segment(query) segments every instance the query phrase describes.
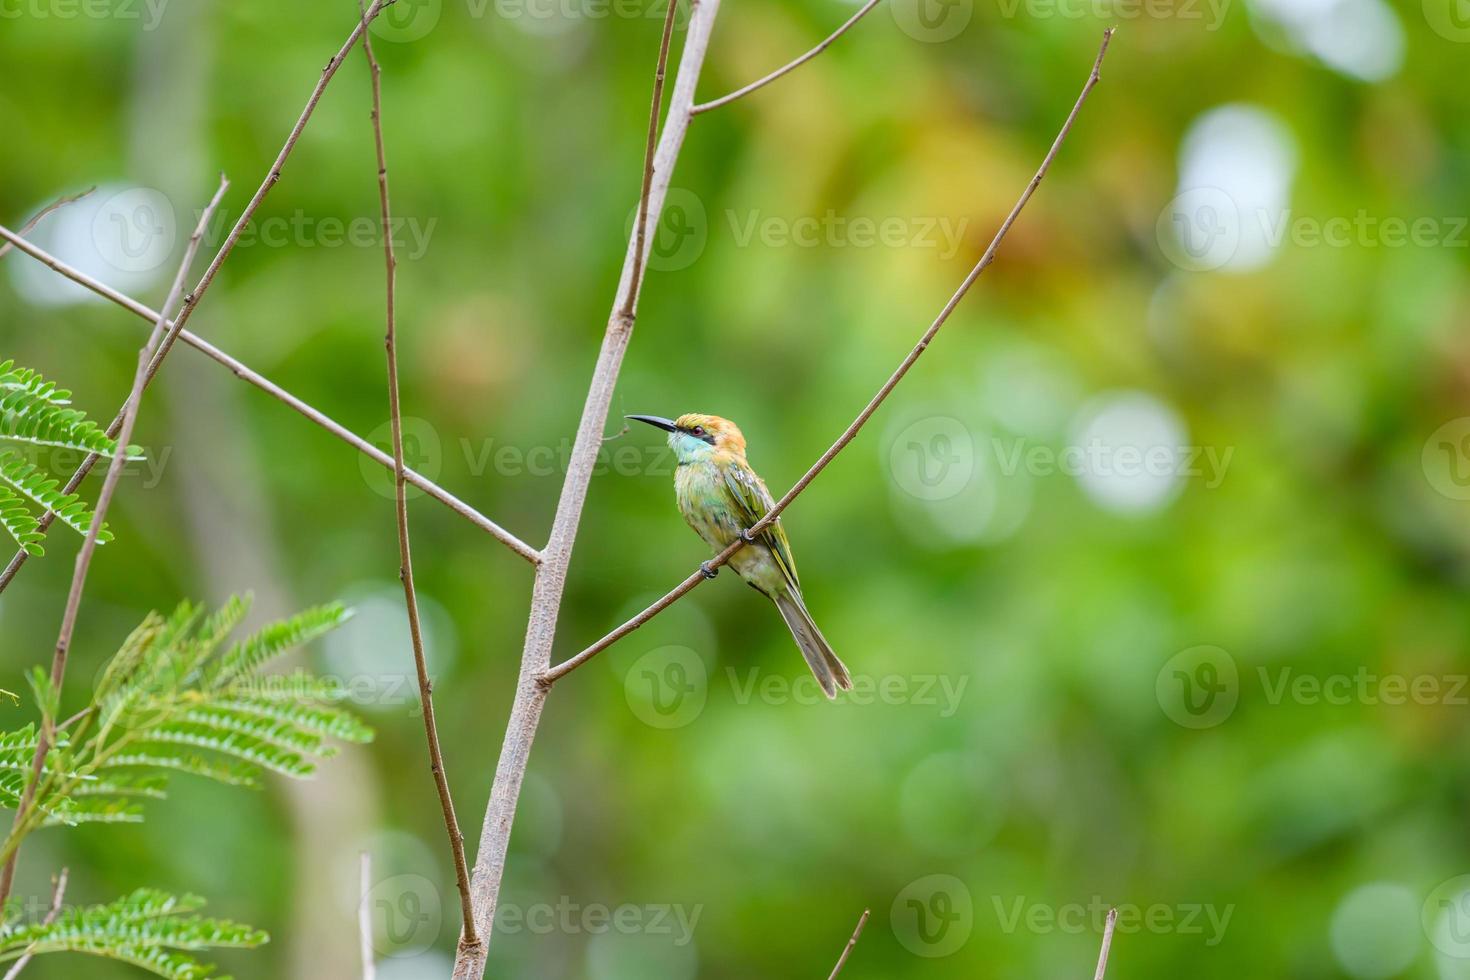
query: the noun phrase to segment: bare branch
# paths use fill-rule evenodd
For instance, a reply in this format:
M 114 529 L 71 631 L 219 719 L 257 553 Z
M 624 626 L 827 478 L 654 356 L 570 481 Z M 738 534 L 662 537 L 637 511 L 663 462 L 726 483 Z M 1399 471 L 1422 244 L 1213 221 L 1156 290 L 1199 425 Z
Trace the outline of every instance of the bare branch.
M 411 557 L 396 338 L 396 258 L 393 244 L 388 172 L 382 124 L 381 69 L 375 57 L 368 34 L 363 34 L 363 51 L 369 67 L 372 101 L 371 116 L 375 145 L 386 276 L 386 325 L 385 340 L 390 426 L 393 450 L 396 522 L 400 558 L 399 575 L 403 587 L 432 777 L 436 788 L 451 849 L 461 901 L 463 941 L 476 945 L 478 941 L 473 915 L 463 838 L 456 816 L 445 771 L 432 696 L 432 686 L 427 669 Z
M 583 507 L 602 441 L 621 363 L 631 338 L 636 306 L 625 315 L 623 297 L 636 298 L 652 239 L 646 234 L 640 238 L 636 231 L 630 239 L 617 292 L 580 419 L 552 529 L 537 570 L 515 697 L 485 814 L 471 883 L 476 921 L 484 942 L 476 948 L 460 944 L 453 974 L 454 980 L 479 980 L 483 976 L 511 830 L 520 791 L 548 688 L 539 680 L 549 664 L 567 572 Z M 645 161 L 643 194 L 638 204 L 642 227 L 656 227 L 691 117 L 694 93 L 721 0 L 695 0 L 663 130 L 658 139 L 651 169 Z
M 106 514 L 121 477 L 139 409 L 147 375 L 155 355 L 164 357 L 183 320 L 182 314 L 170 325 L 167 312 L 183 299 L 184 284 L 208 223 L 229 185 L 222 174 L 217 191 L 201 214 L 149 338 L 139 351 L 138 362 L 129 396 L 124 404 L 121 423 L 116 438 L 116 449 L 111 458 L 94 510 L 89 528 L 77 556 L 52 660 L 49 684 L 56 693 L 61 689 L 84 586 Z M 28 782 L 17 807 L 6 862 L 0 874 L 0 903 L 8 896 L 11 890 L 20 840 L 16 832 L 30 820 L 46 757 L 51 745 L 55 719 L 47 716 L 43 720 Z
M 1093 68 L 1076 101 L 1039 168 L 1002 224 L 982 256 L 911 351 L 843 433 L 780 500 L 747 533 L 752 539 L 772 523 L 853 439 L 927 348 L 976 280 L 993 261 L 999 246 L 1048 171 L 1089 95 L 1100 79 L 1100 69 L 1114 31 L 1111 27 L 1105 31 Z M 705 574 L 697 570 L 673 590 L 591 646 L 542 675 L 542 685 L 550 685 L 653 618 L 706 580 Z M 711 570 L 723 566 L 747 542 L 738 539 L 706 563 Z
M 1094 980 L 1104 980 L 1113 936 L 1118 915 L 1118 909 L 1115 907 L 1110 909 L 1106 917 L 1104 933 L 1102 938 L 1100 952 L 1095 974 Z
M 68 881 L 68 871 L 65 867 L 59 873 L 53 881 L 53 890 L 50 908 L 42 921 L 43 925 L 52 925 L 59 915 Z M 18 959 L 4 975 L 3 980 L 15 980 L 32 958 L 32 952 L 26 952 Z
M 696 115 L 727 105 L 771 83 L 816 57 L 824 51 L 874 8 L 882 0 L 869 0 L 854 15 L 823 41 L 796 59 L 758 80 L 715 100 L 695 106 L 692 112 Z
M 849 940 L 829 976 L 828 980 L 834 980 L 843 968 L 858 940 L 870 914 L 870 909 L 865 909 L 858 921 Z
M 394 469 L 393 457 L 263 376 L 226 352 L 186 329 L 177 332 L 179 339 L 225 367 L 238 378 L 256 387 L 390 471 Z M 43 250 L 1 225 L 0 238 L 64 276 L 150 322 L 156 321 L 158 313 L 144 304 L 108 286 Z M 534 564 L 540 561 L 537 550 L 432 481 L 411 469 L 405 469 L 408 482 L 445 505 L 497 539 L 517 554 Z M 74 492 L 99 458 L 90 454 L 65 485 L 64 493 Z M 4 590 L 27 559 L 29 554 L 21 550 L 0 575 L 0 591 Z M 55 520 L 54 513 L 49 512 L 41 517 L 39 530 L 44 533 Z M 122 418 L 120 413 L 107 432 L 113 437 Z M 157 369 L 150 366 L 149 383 Z M 196 291 L 193 302 L 198 303 L 199 295 Z
M 373 940 L 373 923 L 372 912 L 368 900 L 372 888 L 371 873 L 371 857 L 368 851 L 362 851 L 360 855 L 360 879 L 358 913 L 359 938 L 362 967 L 362 980 L 376 980 L 376 975 Z
M 74 195 L 61 197 L 46 206 L 30 218 L 21 227 L 18 234 L 23 236 L 35 229 L 44 218 L 65 206 L 86 197 L 95 191 L 95 186 Z M 0 245 L 0 258 L 4 257 L 14 248 L 13 244 L 7 242 Z
M 630 322 L 635 314 L 637 297 L 641 289 L 647 232 L 650 192 L 653 178 L 658 124 L 661 110 L 665 77 L 673 27 L 678 5 L 676 0 L 668 0 L 655 74 L 650 115 L 645 150 L 645 157 L 635 228 L 632 271 L 621 311 L 622 317 Z

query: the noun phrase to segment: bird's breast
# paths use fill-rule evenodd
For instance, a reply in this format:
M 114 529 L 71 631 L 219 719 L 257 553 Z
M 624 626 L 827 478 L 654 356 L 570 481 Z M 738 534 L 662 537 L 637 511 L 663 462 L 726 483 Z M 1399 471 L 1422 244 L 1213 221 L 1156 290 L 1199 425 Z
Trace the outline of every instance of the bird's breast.
M 693 462 L 677 467 L 675 481 L 678 506 L 686 522 L 714 549 L 722 549 L 735 540 L 742 527 L 735 513 L 724 478 L 717 465 L 707 462 Z

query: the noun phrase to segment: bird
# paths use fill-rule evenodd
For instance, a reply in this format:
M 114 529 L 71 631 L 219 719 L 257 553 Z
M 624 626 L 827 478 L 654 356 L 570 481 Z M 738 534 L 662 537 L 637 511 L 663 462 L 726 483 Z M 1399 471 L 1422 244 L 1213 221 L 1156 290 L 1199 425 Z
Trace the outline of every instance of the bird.
M 667 441 L 676 458 L 675 487 L 678 508 L 685 521 L 717 553 L 737 540 L 747 541 L 727 562 L 745 582 L 775 603 L 821 689 L 829 699 L 835 699 L 838 690 L 852 689 L 850 672 L 822 634 L 805 605 L 788 537 L 779 519 L 752 537 L 749 532 L 775 504 L 763 479 L 748 465 L 745 438 L 736 423 L 715 415 L 689 413 L 672 420 L 654 415 L 626 415 L 627 419 L 642 422 L 668 432 Z M 706 578 L 714 578 L 718 571 L 705 560 L 700 567 Z

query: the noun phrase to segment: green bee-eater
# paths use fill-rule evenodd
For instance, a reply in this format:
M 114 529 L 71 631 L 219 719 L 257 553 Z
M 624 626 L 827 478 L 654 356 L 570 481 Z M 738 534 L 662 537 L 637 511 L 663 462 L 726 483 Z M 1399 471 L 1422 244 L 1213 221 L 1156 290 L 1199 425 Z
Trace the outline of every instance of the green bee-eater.
M 686 521 L 717 553 L 741 537 L 775 505 L 763 480 L 752 470 L 746 459 L 746 441 L 735 423 L 714 415 L 684 414 L 675 420 L 634 414 L 627 417 L 668 431 L 668 442 L 677 459 L 675 485 L 678 508 Z M 788 538 L 779 519 L 733 555 L 729 563 L 745 582 L 775 602 L 815 677 L 827 697 L 834 698 L 837 690 L 853 687 L 848 670 L 833 651 L 805 607 Z M 717 571 L 702 563 L 705 575 L 712 579 Z

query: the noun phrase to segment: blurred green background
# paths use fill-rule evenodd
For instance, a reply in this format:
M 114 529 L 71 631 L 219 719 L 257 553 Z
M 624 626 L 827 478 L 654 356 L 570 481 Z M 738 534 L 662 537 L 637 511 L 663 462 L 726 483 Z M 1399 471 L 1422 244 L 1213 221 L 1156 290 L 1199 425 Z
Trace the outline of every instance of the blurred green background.
M 1467 745 L 1470 542 L 1469 11 L 1464 0 L 1187 0 L 888 0 L 821 57 L 771 88 L 693 121 L 613 411 L 726 414 L 745 428 L 752 462 L 779 496 L 838 435 L 959 284 L 1040 160 L 1088 72 L 1103 25 L 1121 25 L 1100 85 L 1036 199 L 936 343 L 860 437 L 786 514 L 811 609 L 868 694 L 820 704 L 779 616 L 727 574 L 559 685 L 542 725 L 516 828 L 489 975 L 617 980 L 826 976 L 863 907 L 874 911 L 845 978 L 1090 976 L 1106 904 L 1123 906 L 1110 977 L 1470 977 L 1470 749 Z M 182 345 L 145 401 L 136 438 L 152 457 L 124 479 L 83 605 L 66 703 L 82 703 L 94 672 L 146 610 L 253 589 L 257 620 L 339 597 L 359 616 L 307 657 L 353 685 L 380 738 L 327 764 L 317 781 L 251 793 L 180 780 L 143 826 L 39 833 L 22 852 L 19 894 L 43 896 L 56 866 L 72 868 L 72 901 L 104 901 L 142 884 L 209 895 L 212 911 L 270 929 L 268 948 L 219 958 L 238 977 L 356 977 L 357 852 L 374 854 L 380 978 L 446 977 L 457 931 L 456 895 L 414 700 L 388 479 L 341 443 Z M 631 224 L 662 7 L 573 0 L 404 0 L 375 28 L 398 236 L 401 355 L 411 462 L 534 545 L 543 544 Z M 209 251 L 261 180 L 356 6 L 15 0 L 0 7 L 0 219 L 12 228 L 58 194 L 100 188 L 38 229 L 36 241 L 155 305 L 220 168 L 234 180 Z M 356 52 L 333 82 L 276 188 L 189 326 L 357 432 L 386 444 L 382 280 L 366 66 Z M 532 573 L 526 564 L 441 505 L 418 497 L 410 513 L 449 773 L 467 839 L 476 842 L 516 672 Z M 707 552 L 678 518 L 658 434 L 642 428 L 611 438 L 585 512 L 557 637 L 559 657 L 574 653 L 690 572 Z M 0 263 L 0 354 L 41 370 L 106 419 L 126 394 L 145 324 L 15 253 Z M 699 93 L 722 95 L 808 49 L 854 10 L 831 0 L 726 0 Z M 61 531 L 0 599 L 1 687 L 49 657 L 78 538 Z M 132 971 L 76 956 L 37 960 L 28 977 L 123 977 Z M 7 729 L 33 717 L 25 705 L 0 708 Z

